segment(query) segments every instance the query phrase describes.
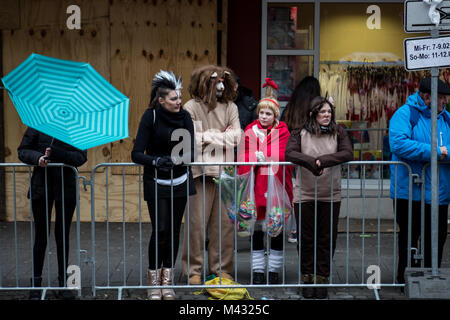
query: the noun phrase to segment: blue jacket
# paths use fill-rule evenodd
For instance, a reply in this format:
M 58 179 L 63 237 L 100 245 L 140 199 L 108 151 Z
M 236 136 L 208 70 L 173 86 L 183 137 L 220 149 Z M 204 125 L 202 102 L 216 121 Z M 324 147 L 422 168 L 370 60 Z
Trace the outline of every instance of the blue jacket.
M 413 172 L 421 176 L 423 166 L 431 161 L 431 112 L 417 92 L 408 97 L 406 104 L 399 108 L 394 114 L 390 121 L 389 128 L 389 141 L 392 154 L 392 161 L 402 161 L 409 164 Z M 390 196 L 392 198 L 408 199 L 408 169 L 403 165 L 397 165 L 397 179 L 395 179 L 395 165 L 391 165 Z M 441 157 L 440 146 L 446 146 L 450 151 L 450 128 L 449 124 L 450 114 L 445 110 L 438 115 L 437 123 L 438 161 Z M 450 204 L 450 164 L 439 164 L 439 205 Z M 431 203 L 431 194 L 431 178 L 430 165 L 426 168 L 425 187 L 425 199 L 426 203 Z M 413 201 L 420 201 L 421 197 L 421 185 L 413 183 L 412 198 Z M 410 119 L 410 112 L 411 108 L 416 108 L 419 112 L 419 116 L 416 124 L 413 128 Z M 450 157 L 448 156 L 442 161 L 450 161 Z M 395 195 L 395 184 L 397 188 Z

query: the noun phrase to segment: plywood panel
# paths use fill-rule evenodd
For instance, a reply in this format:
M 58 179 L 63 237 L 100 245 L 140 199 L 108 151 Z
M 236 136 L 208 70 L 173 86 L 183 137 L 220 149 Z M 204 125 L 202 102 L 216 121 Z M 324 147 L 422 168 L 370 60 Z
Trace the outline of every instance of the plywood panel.
M 90 178 L 89 172 L 96 164 L 104 162 L 128 162 L 140 119 L 148 105 L 152 77 L 161 69 L 170 69 L 184 78 L 183 103 L 190 99 L 187 90 L 192 69 L 200 65 L 217 63 L 217 0 L 96 0 L 90 1 L 20 0 L 22 26 L 20 30 L 3 30 L 3 58 L 4 74 L 8 73 L 34 52 L 59 58 L 90 62 L 96 70 L 117 88 L 130 98 L 130 138 L 115 143 L 90 150 L 88 154 L 89 161 L 82 169 L 80 174 Z M 139 181 L 134 168 L 128 168 L 124 177 L 121 168 L 107 171 L 109 186 L 108 192 L 109 216 L 110 221 L 121 221 L 124 213 L 127 221 L 139 221 L 139 210 L 145 223 L 149 220 L 145 201 L 139 201 Z M 29 200 L 25 198 L 28 187 L 28 172 L 17 172 L 14 195 L 11 175 L 7 176 L 6 184 L 7 220 L 13 220 L 15 215 L 18 220 L 28 221 L 30 217 Z M 25 130 L 8 96 L 4 98 L 5 106 L 5 140 L 6 162 L 17 162 L 17 148 Z M 106 173 L 96 175 L 95 213 L 96 221 L 106 221 Z M 71 4 L 80 5 L 82 17 L 82 31 L 68 30 L 66 26 L 66 7 Z M 86 192 L 80 183 L 81 221 L 91 221 L 91 191 L 89 186 Z M 221 25 L 222 32 L 226 33 L 226 18 Z M 125 187 L 125 208 L 122 194 Z M 222 53 L 222 64 L 226 61 Z
M 44 27 L 37 27 L 8 31 L 3 31 L 3 58 L 4 74 L 7 74 L 21 63 L 32 53 L 37 53 L 57 58 L 89 62 L 105 79 L 110 80 L 109 63 L 109 23 L 107 18 L 100 18 L 84 24 L 81 30 L 69 30 L 64 26 L 55 25 Z M 5 162 L 19 162 L 17 155 L 17 150 L 26 127 L 22 123 L 8 95 L 4 95 L 5 139 Z M 110 161 L 111 157 L 110 144 L 88 150 L 88 162 L 79 170 L 83 171 L 88 170 L 98 163 Z
M 0 0 L 0 30 L 5 29 L 16 29 L 20 28 L 20 23 L 19 4 L 19 0 Z
M 131 138 L 118 142 L 113 143 L 112 152 L 112 158 L 114 162 L 130 162 L 133 142 L 136 135 L 140 119 L 148 105 L 152 79 L 155 73 L 161 69 L 172 70 L 183 78 L 183 103 L 190 98 L 187 91 L 191 72 L 196 66 L 216 63 L 217 51 L 217 42 L 216 1 L 169 0 L 165 1 L 116 1 L 112 2 L 110 9 L 111 29 L 111 81 L 120 90 L 130 97 L 130 112 L 129 125 Z

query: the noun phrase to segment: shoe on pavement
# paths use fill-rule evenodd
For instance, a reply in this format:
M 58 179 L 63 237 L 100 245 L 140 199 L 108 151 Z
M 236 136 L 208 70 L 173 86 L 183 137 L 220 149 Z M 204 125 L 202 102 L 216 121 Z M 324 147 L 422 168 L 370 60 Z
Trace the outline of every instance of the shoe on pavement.
M 261 284 L 265 284 L 265 276 L 264 272 L 253 272 L 253 284 L 259 285 Z

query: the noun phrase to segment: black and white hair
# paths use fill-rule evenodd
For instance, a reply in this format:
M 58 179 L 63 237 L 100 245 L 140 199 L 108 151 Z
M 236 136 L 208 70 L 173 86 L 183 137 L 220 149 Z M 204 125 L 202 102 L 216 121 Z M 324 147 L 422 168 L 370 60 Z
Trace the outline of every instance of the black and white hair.
M 171 90 L 181 91 L 182 87 L 182 81 L 181 76 L 177 78 L 173 72 L 171 71 L 160 70 L 155 76 L 152 82 L 152 88 L 150 98 L 150 108 L 154 107 L 158 101 L 158 98 L 165 98 Z

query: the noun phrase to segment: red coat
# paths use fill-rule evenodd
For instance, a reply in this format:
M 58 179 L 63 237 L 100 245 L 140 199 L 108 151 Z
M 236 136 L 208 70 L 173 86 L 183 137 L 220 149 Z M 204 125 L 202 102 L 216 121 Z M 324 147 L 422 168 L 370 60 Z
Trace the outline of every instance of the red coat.
M 240 145 L 237 160 L 240 162 L 258 162 L 254 151 L 260 151 L 264 153 L 266 162 L 274 161 L 275 162 L 281 162 L 285 161 L 285 150 L 290 134 L 286 124 L 282 121 L 274 128 L 263 129 L 258 118 L 246 127 L 243 138 Z M 268 166 L 254 166 L 255 178 L 255 200 L 258 211 L 258 215 L 257 219 L 261 220 L 266 217 L 259 214 L 266 211 L 260 209 L 266 207 L 267 201 L 266 196 L 268 181 Z M 293 166 L 285 166 L 285 171 L 282 166 L 271 166 L 278 181 L 283 185 L 283 176 L 284 174 L 285 188 L 291 203 L 293 197 L 292 174 Z M 243 174 L 251 171 L 251 165 L 246 166 L 239 166 L 238 173 Z M 267 137 L 265 132 L 269 131 Z

